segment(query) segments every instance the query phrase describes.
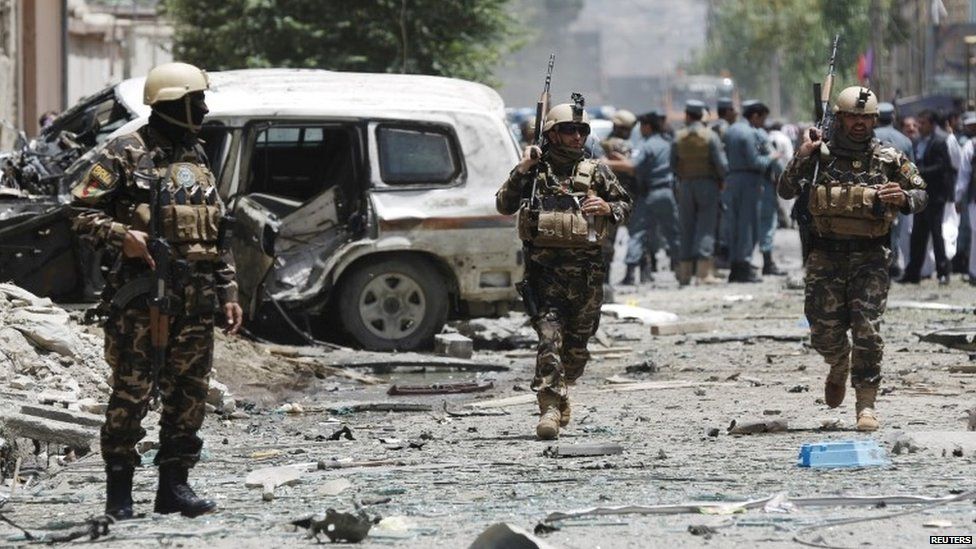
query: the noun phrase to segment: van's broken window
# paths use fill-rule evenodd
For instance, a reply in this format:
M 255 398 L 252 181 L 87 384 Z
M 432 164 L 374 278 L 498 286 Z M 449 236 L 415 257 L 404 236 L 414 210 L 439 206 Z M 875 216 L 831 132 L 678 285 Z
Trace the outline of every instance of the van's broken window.
M 348 181 L 353 177 L 352 144 L 348 130 L 318 126 L 274 126 L 260 130 L 256 138 L 250 161 L 250 182 L 247 192 L 271 195 L 297 201 L 303 203 L 334 185 L 348 185 Z
M 390 185 L 423 183 L 430 184 L 438 184 L 453 183 L 460 171 L 460 165 L 453 138 L 449 131 L 433 128 L 416 128 L 381 126 L 377 128 L 381 177 L 383 182 Z

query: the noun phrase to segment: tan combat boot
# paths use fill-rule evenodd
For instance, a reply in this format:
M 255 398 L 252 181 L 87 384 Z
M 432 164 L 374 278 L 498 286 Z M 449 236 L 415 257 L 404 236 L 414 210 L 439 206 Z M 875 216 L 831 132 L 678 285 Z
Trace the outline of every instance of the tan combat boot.
M 571 417 L 571 405 L 568 396 L 561 399 L 559 403 L 559 410 L 561 415 L 560 422 L 560 427 L 565 427 L 569 424 Z
M 686 286 L 690 284 L 694 267 L 694 263 L 691 261 L 680 261 L 676 274 L 677 280 L 680 286 Z
M 721 280 L 713 276 L 714 259 L 710 258 L 706 258 L 704 259 L 699 259 L 696 263 L 696 270 L 695 275 L 698 280 L 699 284 L 712 285 L 721 283 Z
M 826 404 L 831 408 L 836 408 L 842 404 L 846 393 L 846 386 L 850 368 L 850 364 L 848 360 L 843 360 L 838 364 L 832 365 L 826 378 L 824 390 L 824 399 Z
M 546 440 L 557 439 L 561 420 L 560 403 L 560 397 L 548 391 L 539 391 L 537 395 L 540 411 L 540 417 L 537 427 L 537 435 L 539 439 Z
M 877 391 L 877 387 L 859 388 L 855 387 L 856 398 L 857 430 L 862 431 L 876 431 L 879 427 L 879 423 L 875 414 L 874 408 Z

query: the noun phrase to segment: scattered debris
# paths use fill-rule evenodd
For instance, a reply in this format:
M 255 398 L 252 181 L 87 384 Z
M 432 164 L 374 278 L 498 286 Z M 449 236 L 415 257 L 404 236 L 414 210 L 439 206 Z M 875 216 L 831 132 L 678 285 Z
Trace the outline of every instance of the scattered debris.
M 330 508 L 325 513 L 290 522 L 294 525 L 307 529 L 307 539 L 313 538 L 319 543 L 319 534 L 324 534 L 334 543 L 340 542 L 357 543 L 365 539 L 374 523 L 358 505 L 356 514 L 340 512 Z
M 887 309 L 905 309 L 932 310 L 961 312 L 972 312 L 974 307 L 967 307 L 955 305 L 933 302 L 914 301 L 908 300 L 895 300 L 887 302 Z
M 631 374 L 650 374 L 655 373 L 659 370 L 656 364 L 652 359 L 648 359 L 636 364 L 630 365 L 625 367 L 625 372 Z
M 937 330 L 927 333 L 918 336 L 920 341 L 942 345 L 951 349 L 969 352 L 976 352 L 976 326 L 963 326 Z
M 861 467 L 882 466 L 890 463 L 883 449 L 873 440 L 858 440 L 854 441 L 835 441 L 803 444 L 799 453 L 797 465 L 801 467 L 822 468 Z
M 104 416 L 95 415 L 77 411 L 72 411 L 61 408 L 50 406 L 27 404 L 23 404 L 20 408 L 20 413 L 27 415 L 34 416 L 90 427 L 100 428 L 104 422 Z
M 778 498 L 781 506 L 786 500 L 779 494 L 763 498 L 732 503 L 698 502 L 644 506 L 640 505 L 633 505 L 610 507 L 595 507 L 570 511 L 552 512 L 542 520 L 546 523 L 576 518 L 595 516 L 609 516 L 633 514 L 646 515 L 698 514 L 721 515 L 740 513 L 754 509 L 762 509 L 768 504 Z M 837 496 L 809 497 L 789 499 L 789 503 L 798 508 L 805 507 L 829 507 L 862 506 L 876 507 L 880 504 L 891 505 L 943 504 L 971 498 L 975 493 L 968 492 L 964 494 L 941 497 L 932 497 L 903 495 L 881 496 Z
M 751 294 L 732 294 L 723 296 L 723 300 L 727 302 L 741 302 L 750 301 L 754 300 L 754 296 Z
M 651 334 L 656 336 L 671 335 L 678 335 L 714 331 L 721 323 L 721 319 L 717 320 L 705 320 L 679 321 L 664 323 L 657 323 L 651 324 L 650 329 Z
M 297 403 L 286 403 L 275 410 L 276 412 L 296 415 L 305 413 L 305 409 L 301 404 Z
M 803 332 L 779 331 L 781 332 L 762 332 L 739 334 L 720 334 L 705 336 L 701 336 L 694 339 L 695 344 L 711 344 L 735 342 L 753 342 L 757 340 L 769 340 L 783 342 L 802 342 L 808 339 L 809 333 L 805 331 Z
M 718 437 L 720 433 L 720 429 L 716 428 L 710 428 L 707 432 L 707 436 L 712 437 Z
M 795 393 L 810 392 L 810 385 L 794 385 L 787 390 L 787 392 L 791 393 Z
M 763 410 L 763 415 L 768 415 L 766 416 L 773 415 L 779 415 L 783 412 L 782 411 L 777 409 L 767 409 Z
M 434 336 L 434 353 L 439 355 L 465 359 L 470 359 L 473 353 L 473 340 L 458 333 L 442 333 Z
M 327 440 L 336 441 L 341 439 L 339 438 L 344 438 L 347 440 L 355 440 L 352 432 L 348 426 L 344 425 L 342 428 L 334 432 L 328 437 L 327 436 Z
M 693 535 L 698 536 L 704 536 L 707 540 L 713 535 L 718 533 L 718 530 L 712 527 L 705 525 L 688 525 L 688 532 Z
M 615 443 L 595 443 L 593 444 L 570 444 L 549 446 L 543 452 L 544 456 L 553 458 L 574 457 L 586 457 L 608 455 L 617 455 L 623 453 L 623 447 Z
M 509 415 L 509 413 L 503 410 L 489 410 L 477 411 L 473 410 L 463 411 L 451 411 L 448 407 L 447 401 L 443 401 L 443 410 L 448 416 L 455 417 L 491 416 L 498 416 Z
M 485 382 L 434 383 L 436 384 L 414 385 L 392 385 L 386 393 L 390 395 L 427 395 L 450 394 L 483 392 L 495 387 L 492 381 Z
M 917 431 L 909 432 L 897 431 L 887 436 L 887 442 L 891 445 L 892 453 L 913 453 L 925 451 L 936 453 L 944 453 L 948 455 L 963 454 L 976 454 L 976 432 L 970 431 Z
M 262 487 L 262 500 L 269 501 L 274 499 L 274 491 L 277 487 L 285 485 L 290 486 L 298 483 L 305 472 L 309 470 L 319 468 L 316 462 L 305 463 L 258 469 L 248 473 L 245 482 L 245 487 Z
M 679 320 L 678 315 L 670 312 L 653 310 L 635 306 L 620 304 L 602 304 L 601 312 L 615 318 L 626 320 L 630 319 L 637 320 L 645 324 L 657 324 L 671 322 L 675 322 Z
M 319 470 L 342 469 L 346 468 L 369 467 L 396 466 L 404 465 L 401 461 L 384 459 L 380 460 L 358 461 L 332 459 L 334 460 L 321 460 L 316 463 L 316 468 Z
M 534 528 L 533 532 L 537 535 L 544 535 L 552 533 L 560 530 L 560 528 L 555 526 L 546 524 L 542 522 L 538 522 Z
M 19 437 L 66 445 L 86 454 L 94 441 L 98 439 L 99 433 L 95 430 L 85 428 L 75 423 L 70 423 L 17 413 L 3 414 L 0 419 L 7 431 Z
M 739 423 L 733 419 L 726 431 L 730 434 L 737 435 L 763 433 L 784 432 L 788 430 L 788 422 L 785 420 L 767 420 L 743 423 Z
M 326 482 L 316 489 L 316 494 L 320 496 L 337 496 L 352 486 L 352 483 L 345 479 L 342 478 L 338 479 L 333 479 Z
M 467 549 L 551 549 L 551 546 L 522 528 L 505 523 L 496 523 L 481 533 Z
M 953 526 L 952 522 L 948 520 L 934 519 L 922 523 L 922 527 L 933 528 L 949 528 Z
M 373 402 L 371 403 L 346 403 L 336 404 L 328 407 L 327 410 L 334 415 L 344 415 L 352 413 L 365 412 L 427 412 L 432 410 L 432 406 L 428 404 L 418 403 L 386 402 Z

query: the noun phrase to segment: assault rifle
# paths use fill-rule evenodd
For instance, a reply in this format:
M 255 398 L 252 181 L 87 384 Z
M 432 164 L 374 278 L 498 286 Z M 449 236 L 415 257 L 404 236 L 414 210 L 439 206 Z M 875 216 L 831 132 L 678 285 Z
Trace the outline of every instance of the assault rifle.
M 821 138 L 825 142 L 829 139 L 833 124 L 834 116 L 828 107 L 832 90 L 835 72 L 835 61 L 839 38 L 839 33 L 834 38 L 828 64 L 828 71 L 822 84 L 818 82 L 813 84 L 814 106 L 814 116 L 815 124 L 810 133 L 810 138 L 815 139 L 814 128 L 820 131 Z M 819 151 L 816 151 L 817 158 L 812 179 L 802 187 L 793 207 L 792 216 L 796 221 L 801 231 L 801 240 L 803 234 L 813 222 L 812 217 L 809 211 L 809 201 L 810 185 L 818 178 L 820 166 Z M 804 246 L 804 259 L 807 251 Z
M 175 312 L 176 303 L 168 287 L 171 279 L 172 259 L 172 248 L 163 235 L 161 186 L 168 183 L 170 171 L 169 166 L 163 179 L 157 176 L 151 171 L 155 168 L 154 153 L 149 153 L 142 156 L 137 166 L 136 177 L 148 181 L 150 190 L 150 228 L 148 248 L 156 267 L 151 275 L 152 283 L 149 298 L 149 319 L 152 367 L 151 371 L 152 385 L 152 400 L 159 399 L 159 383 L 160 371 L 165 363 L 170 324 L 170 318 Z
M 543 133 L 544 121 L 546 114 L 548 113 L 551 99 L 550 94 L 550 87 L 552 74 L 554 66 L 555 54 L 551 53 L 549 58 L 543 90 L 537 102 L 534 129 L 533 141 L 532 145 L 537 146 L 541 149 L 545 146 Z M 529 198 L 531 206 L 536 199 L 536 185 L 538 169 L 538 163 L 533 171 L 533 182 Z M 533 158 L 537 158 L 534 149 L 532 153 Z
M 554 66 L 555 54 L 551 53 L 549 59 L 543 89 L 536 106 L 536 112 L 532 145 L 545 149 L 543 130 L 545 117 L 548 112 L 551 98 L 550 93 L 551 78 Z M 515 285 L 517 292 L 521 295 L 527 313 L 532 318 L 538 315 L 537 301 L 527 277 Z M 523 198 L 528 204 L 531 210 L 537 200 L 536 193 L 539 167 L 537 163 L 531 172 L 532 178 L 532 184 L 529 196 Z M 533 150 L 532 154 L 533 158 L 537 158 L 537 153 Z M 530 247 L 527 241 L 524 246 Z

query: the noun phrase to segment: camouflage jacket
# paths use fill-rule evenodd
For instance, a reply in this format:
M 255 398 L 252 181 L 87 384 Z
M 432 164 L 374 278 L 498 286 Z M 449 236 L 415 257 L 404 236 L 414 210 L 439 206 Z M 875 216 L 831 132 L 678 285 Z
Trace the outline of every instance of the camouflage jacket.
M 616 226 L 627 222 L 632 206 L 632 199 L 613 173 L 605 164 L 599 163 L 593 177 L 593 191 L 610 205 L 611 212 L 609 218 Z M 525 174 L 521 174 L 514 168 L 508 178 L 496 194 L 496 208 L 501 214 L 512 215 L 518 211 L 523 195 L 526 199 L 532 187 L 532 170 Z M 537 172 L 536 189 L 537 196 L 549 196 L 572 193 L 570 186 L 572 174 L 557 174 L 544 156 Z
M 216 182 L 201 147 L 197 144 L 183 149 L 178 158 L 174 158 L 174 144 L 159 132 L 147 125 L 132 133 L 114 139 L 96 156 L 89 172 L 71 189 L 73 227 L 79 235 L 90 238 L 117 251 L 121 259 L 108 278 L 109 290 L 118 288 L 126 282 L 150 271 L 143 259 L 121 258 L 121 248 L 126 232 L 131 229 L 146 230 L 138 213 L 148 211 L 150 192 L 148 183 L 133 177 L 142 156 L 158 150 L 154 164 L 157 175 L 170 174 L 170 184 L 162 187 L 169 201 L 209 207 L 216 217 L 207 232 L 216 239 L 217 225 L 224 214 L 224 206 L 217 192 Z M 221 304 L 238 301 L 234 267 L 222 257 L 206 261 L 189 261 L 191 280 L 207 294 L 215 294 Z M 174 247 L 174 259 L 192 259 L 185 248 Z M 178 170 L 166 170 L 170 164 L 179 165 Z M 193 291 L 183 288 L 184 293 Z

